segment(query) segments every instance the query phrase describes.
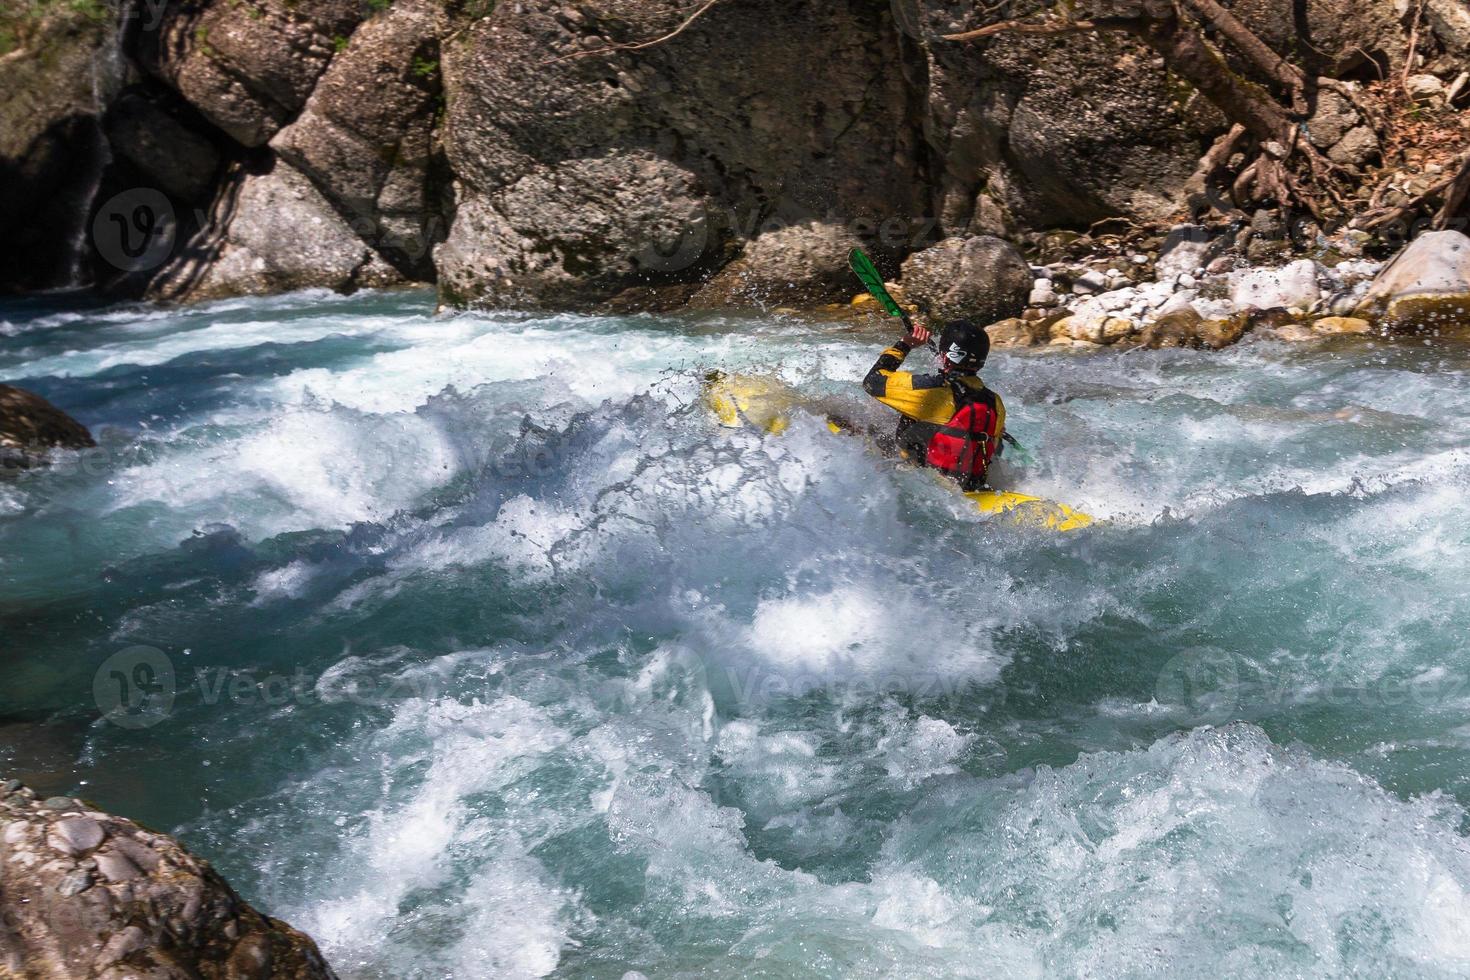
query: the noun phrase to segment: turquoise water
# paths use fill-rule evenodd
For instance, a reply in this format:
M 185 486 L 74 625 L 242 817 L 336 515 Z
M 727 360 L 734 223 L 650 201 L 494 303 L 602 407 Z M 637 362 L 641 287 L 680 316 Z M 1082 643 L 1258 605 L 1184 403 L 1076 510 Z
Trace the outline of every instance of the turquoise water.
M 0 306 L 0 379 L 38 390 L 94 428 L 102 448 L 0 483 L 0 616 L 7 681 L 0 693 L 0 764 L 47 792 L 71 792 L 179 835 L 264 908 L 313 933 L 344 978 L 716 976 L 1463 976 L 1470 972 L 1470 655 L 1465 624 L 1470 613 L 1470 348 L 1412 343 L 1247 344 L 1225 352 L 997 352 L 987 372 L 1037 463 L 1002 479 L 1109 519 L 1070 536 L 983 521 L 923 473 L 897 470 L 803 412 L 781 438 L 714 428 L 698 406 L 699 377 L 710 368 L 771 373 L 854 417 L 885 422 L 856 386 L 884 337 L 791 319 L 435 316 L 426 293 L 248 299 L 190 308 L 86 307 L 60 298 Z

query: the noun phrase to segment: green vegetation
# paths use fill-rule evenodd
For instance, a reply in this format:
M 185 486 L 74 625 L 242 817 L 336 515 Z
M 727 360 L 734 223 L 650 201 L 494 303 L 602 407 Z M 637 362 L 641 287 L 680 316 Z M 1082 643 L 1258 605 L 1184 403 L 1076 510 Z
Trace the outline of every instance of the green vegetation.
M 99 25 L 114 22 L 117 17 L 117 8 L 112 0 L 6 0 L 0 7 L 0 56 L 25 46 L 47 21 L 78 19 Z
M 340 35 L 335 35 L 332 40 L 333 46 L 336 53 L 340 53 L 348 47 L 350 41 L 347 37 Z
M 426 59 L 416 57 L 413 62 L 412 70 L 415 75 L 421 78 L 429 78 L 435 75 L 439 69 L 439 61 Z
M 367 7 L 374 12 L 381 12 L 386 11 L 390 6 L 393 0 L 366 0 Z

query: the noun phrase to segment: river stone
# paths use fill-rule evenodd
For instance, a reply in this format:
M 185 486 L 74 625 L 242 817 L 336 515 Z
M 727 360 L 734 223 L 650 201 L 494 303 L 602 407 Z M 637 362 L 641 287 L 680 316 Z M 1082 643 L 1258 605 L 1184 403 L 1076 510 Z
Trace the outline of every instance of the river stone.
M 1381 145 L 1376 133 L 1370 126 L 1360 125 L 1348 131 L 1326 154 L 1332 162 L 1345 166 L 1362 166 L 1381 152 Z
M 1245 269 L 1230 275 L 1230 294 L 1232 303 L 1239 309 L 1309 308 L 1321 298 L 1321 290 L 1317 280 L 1317 267 L 1315 261 L 1303 259 L 1275 269 Z
M 908 297 L 938 321 L 968 317 L 982 324 L 1020 315 L 1034 283 L 1031 270 L 1023 255 L 1012 245 L 991 235 L 967 238 L 951 238 L 909 257 L 902 265 L 902 280 Z
M 1209 229 L 1198 225 L 1181 225 L 1171 229 L 1160 248 L 1160 255 L 1155 264 L 1155 276 L 1161 280 L 1193 273 L 1213 261 L 1230 243 L 1227 237 L 1213 235 Z
M 84 869 L 77 869 L 66 874 L 56 885 L 57 894 L 65 898 L 74 897 L 92 886 L 93 880 L 90 872 Z
M 1452 55 L 1462 58 L 1470 55 L 1470 8 L 1461 0 L 1424 0 L 1423 5 L 1424 16 L 1434 33 Z
M 216 871 L 165 835 L 147 835 L 154 849 L 135 839 L 142 829 L 124 818 L 101 815 L 58 819 L 52 811 L 15 793 L 0 799 L 0 922 L 0 975 L 23 977 L 174 980 L 336 980 L 310 938 L 282 922 L 266 917 L 240 899 Z M 97 840 L 103 819 L 112 830 L 111 841 L 91 858 L 39 860 L 26 841 L 67 838 L 69 844 L 87 845 Z
M 1367 320 L 1359 318 L 1334 316 L 1318 318 L 1311 326 L 1315 332 L 1333 334 L 1366 334 L 1371 332 L 1371 323 Z
M 1358 306 L 1356 316 L 1368 319 L 1380 318 L 1390 327 L 1397 330 L 1431 329 L 1470 324 L 1470 238 L 1457 230 L 1422 233 L 1378 272 Z
M 129 881 L 139 876 L 143 872 L 127 856 L 118 852 L 109 851 L 100 853 L 95 856 L 98 871 L 111 882 L 122 882 Z
M 86 817 L 80 817 L 61 820 L 52 825 L 48 834 L 48 841 L 53 848 L 69 855 L 77 855 L 97 847 L 102 841 L 105 835 L 102 827 L 96 820 Z

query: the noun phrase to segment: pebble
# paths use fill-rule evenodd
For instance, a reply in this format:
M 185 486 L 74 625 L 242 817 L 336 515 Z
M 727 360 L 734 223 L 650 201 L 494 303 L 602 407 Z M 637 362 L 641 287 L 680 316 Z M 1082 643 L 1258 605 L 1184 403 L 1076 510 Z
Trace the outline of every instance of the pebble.
M 51 826 L 48 835 L 48 842 L 53 849 L 69 855 L 78 855 L 98 846 L 104 838 L 104 830 L 98 822 L 86 817 L 62 819 Z
M 114 842 L 116 849 L 130 860 L 139 868 L 146 872 L 150 872 L 157 868 L 162 859 L 157 852 L 143 844 L 125 837 L 117 837 Z
M 100 873 L 110 881 L 115 882 L 127 881 L 138 877 L 141 873 L 137 866 L 123 854 L 114 852 L 107 852 L 96 855 L 97 866 Z
M 1102 292 L 1107 286 L 1107 280 L 1103 275 L 1095 271 L 1089 271 L 1077 277 L 1073 286 L 1073 292 L 1079 294 Z
M 60 811 L 80 809 L 80 804 L 74 799 L 68 797 L 58 796 L 48 798 L 41 804 L 44 808 L 54 810 Z
M 0 795 L 8 795 L 22 788 L 22 784 L 20 780 L 14 779 L 8 779 L 0 784 Z
M 90 872 L 79 869 L 69 873 L 61 879 L 56 888 L 57 893 L 63 897 L 72 897 L 88 889 L 93 882 Z
M 1196 288 L 1198 281 L 1195 276 L 1188 273 L 1184 273 L 1179 276 L 1177 282 L 1180 287 L 1189 289 Z

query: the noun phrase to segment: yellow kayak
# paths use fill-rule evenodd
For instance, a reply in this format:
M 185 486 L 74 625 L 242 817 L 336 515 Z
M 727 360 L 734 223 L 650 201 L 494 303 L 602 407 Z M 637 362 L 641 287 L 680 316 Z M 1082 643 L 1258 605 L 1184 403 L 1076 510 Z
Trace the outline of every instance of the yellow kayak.
M 770 378 L 713 372 L 705 378 L 704 403 L 721 426 L 733 428 L 748 426 L 773 435 L 780 435 L 789 425 L 790 413 L 800 406 L 800 399 L 789 386 Z M 1070 531 L 1092 525 L 1094 518 L 1067 505 L 1034 496 L 1013 492 L 988 489 L 964 493 L 982 513 L 1004 517 L 1018 523 L 1056 531 Z M 848 433 L 848 429 L 829 419 L 828 426 L 834 433 Z

